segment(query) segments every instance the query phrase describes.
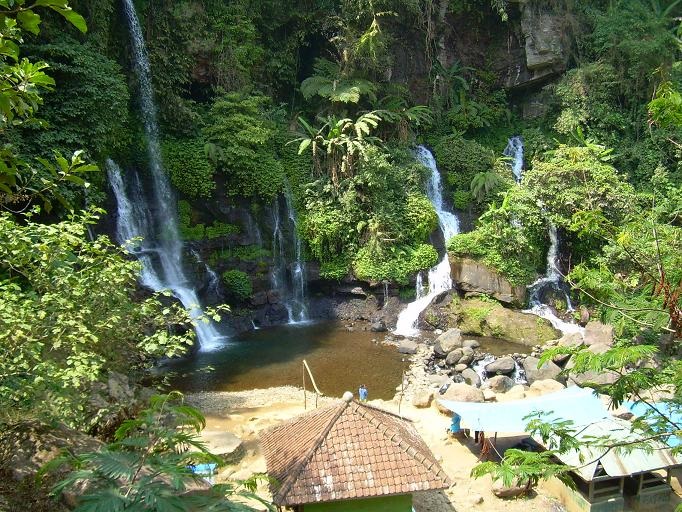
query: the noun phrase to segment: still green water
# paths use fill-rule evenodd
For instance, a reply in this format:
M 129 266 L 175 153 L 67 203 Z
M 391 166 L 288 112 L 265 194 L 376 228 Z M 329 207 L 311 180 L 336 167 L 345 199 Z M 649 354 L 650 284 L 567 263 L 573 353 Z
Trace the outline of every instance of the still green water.
M 348 331 L 337 323 L 329 322 L 319 322 L 305 325 L 287 325 L 261 329 L 241 335 L 236 339 L 227 341 L 224 348 L 210 352 L 200 352 L 188 358 L 167 363 L 166 368 L 172 372 L 171 383 L 174 388 L 183 391 L 235 391 L 289 385 L 302 386 L 302 359 L 307 360 L 319 388 L 326 396 L 340 396 L 347 390 L 356 393 L 361 383 L 369 388 L 369 398 L 391 399 L 401 381 L 402 373 L 408 366 L 407 358 L 394 347 L 380 344 L 385 334 L 365 331 Z M 307 389 L 312 389 L 308 378 Z M 207 371 L 210 366 L 214 371 Z

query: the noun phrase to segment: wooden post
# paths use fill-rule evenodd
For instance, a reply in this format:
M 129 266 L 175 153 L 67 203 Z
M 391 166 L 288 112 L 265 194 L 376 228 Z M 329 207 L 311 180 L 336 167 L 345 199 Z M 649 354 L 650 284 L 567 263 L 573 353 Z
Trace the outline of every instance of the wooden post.
M 305 366 L 302 365 L 302 378 L 303 382 L 304 400 L 304 410 L 307 410 L 307 404 L 306 387 L 305 370 Z
M 620 483 L 619 488 L 620 486 L 620 491 L 621 497 L 624 493 L 624 477 L 621 477 L 620 479 Z
M 317 387 L 312 373 L 305 359 L 303 360 L 304 372 L 307 370 L 307 371 L 316 394 L 315 397 L 315 406 L 317 409 L 318 401 L 318 395 L 322 394 Z M 305 372 L 304 375 L 305 377 Z

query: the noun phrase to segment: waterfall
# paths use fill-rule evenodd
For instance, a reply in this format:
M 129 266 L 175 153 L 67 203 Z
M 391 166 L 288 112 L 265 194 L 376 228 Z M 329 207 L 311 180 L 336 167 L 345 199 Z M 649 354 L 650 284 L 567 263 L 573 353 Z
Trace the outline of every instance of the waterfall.
M 537 280 L 529 286 L 529 309 L 524 311 L 548 320 L 555 328 L 565 334 L 584 333 L 584 328 L 575 323 L 567 322 L 559 318 L 550 307 L 542 302 L 542 295 L 544 291 L 550 288 L 564 295 L 568 311 L 573 311 L 571 300 L 558 268 L 559 235 L 556 226 L 550 222 L 549 229 L 550 246 L 548 250 L 545 275 Z
M 292 203 L 290 190 L 287 183 L 284 195 L 284 201 L 285 217 L 282 216 L 282 206 L 279 196 L 275 201 L 272 208 L 273 216 L 273 235 L 272 240 L 273 268 L 271 274 L 271 286 L 280 292 L 281 298 L 287 310 L 289 324 L 304 322 L 309 320 L 307 309 L 306 292 L 306 271 L 302 253 L 302 244 L 297 231 L 297 217 Z M 285 247 L 294 247 L 294 260 L 290 265 Z M 290 243 L 286 243 L 287 234 L 290 238 Z
M 192 248 L 191 252 L 194 257 L 196 261 L 199 265 L 203 265 L 207 276 L 208 276 L 207 291 L 217 297 L 219 296 L 219 291 L 220 279 L 216 272 L 210 267 L 208 263 L 203 260 L 200 255 L 196 249 Z
M 511 169 L 515 177 L 516 182 L 520 183 L 523 177 L 524 155 L 524 149 L 523 138 L 520 136 L 514 136 L 508 139 L 508 144 L 503 153 L 506 156 L 511 158 Z
M 107 166 L 110 182 L 117 201 L 118 212 L 117 235 L 120 243 L 125 244 L 140 261 L 143 268 L 141 278 L 143 284 L 156 291 L 170 289 L 188 311 L 191 318 L 196 319 L 203 314 L 196 292 L 182 270 L 182 247 L 177 224 L 177 210 L 171 186 L 162 168 L 156 107 L 153 94 L 150 65 L 141 29 L 132 0 L 124 0 L 123 4 L 130 31 L 134 68 L 138 83 L 141 115 L 146 136 L 152 191 L 151 198 L 145 194 L 138 176 L 126 172 L 125 177 L 133 175 L 132 183 L 126 184 L 123 174 L 113 161 L 107 160 Z M 222 338 L 213 324 L 205 321 L 196 321 L 197 338 L 202 349 L 212 348 L 218 345 L 218 340 Z M 142 242 L 127 242 L 136 238 L 141 238 Z
M 438 294 L 452 289 L 451 269 L 446 249 L 445 253 L 439 263 L 428 271 L 428 293 L 424 294 L 424 289 L 421 272 L 417 275 L 416 292 L 416 300 L 411 303 L 400 313 L 396 326 L 395 333 L 404 336 L 416 336 L 420 333 L 417 327 L 419 315 L 432 301 Z M 443 203 L 441 177 L 432 154 L 426 147 L 418 146 L 416 154 L 417 160 L 428 168 L 431 172 L 427 187 L 427 195 L 434 207 L 438 217 L 439 227 L 443 235 L 446 245 L 449 239 L 459 233 L 459 221 L 454 214 L 446 210 Z

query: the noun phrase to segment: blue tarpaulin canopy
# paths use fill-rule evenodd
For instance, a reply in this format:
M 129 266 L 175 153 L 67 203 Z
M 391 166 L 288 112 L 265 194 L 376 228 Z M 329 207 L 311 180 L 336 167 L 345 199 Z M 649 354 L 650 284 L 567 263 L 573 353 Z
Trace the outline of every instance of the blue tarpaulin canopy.
M 629 409 L 635 416 L 642 417 L 652 414 L 655 416 L 657 411 L 664 415 L 677 424 L 682 426 L 682 415 L 678 408 L 671 409 L 669 402 L 656 402 L 652 404 L 655 410 L 647 403 L 639 402 L 624 402 L 623 406 Z M 679 446 L 682 442 L 679 437 L 675 435 L 672 435 L 665 441 L 668 446 L 674 447 Z
M 528 420 L 524 418 L 535 412 L 542 412 L 546 414 L 543 418 L 545 421 L 557 419 L 572 420 L 575 425 L 585 425 L 609 417 L 609 413 L 599 398 L 590 388 L 570 387 L 559 391 L 534 398 L 498 403 L 494 402 L 484 403 L 459 402 L 441 399 L 438 400 L 444 407 L 461 416 L 463 424 L 470 429 L 487 432 L 512 433 L 525 433 Z

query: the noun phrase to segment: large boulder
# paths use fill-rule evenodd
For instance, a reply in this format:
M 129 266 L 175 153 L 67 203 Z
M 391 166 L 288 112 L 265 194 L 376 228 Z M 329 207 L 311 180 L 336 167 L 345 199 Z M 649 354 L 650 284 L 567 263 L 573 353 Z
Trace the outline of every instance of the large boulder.
M 559 338 L 561 333 L 554 328 L 548 320 L 529 314 L 505 308 L 501 306 L 496 306 L 488 314 L 485 320 L 487 327 L 487 333 L 490 335 L 528 346 L 543 344 L 548 341 Z
M 584 342 L 586 346 L 599 345 L 604 345 L 611 346 L 613 343 L 614 333 L 613 326 L 596 321 L 590 321 L 585 325 Z
M 492 375 L 508 375 L 513 373 L 516 367 L 514 359 L 510 357 L 501 357 L 490 363 L 485 366 L 485 370 L 487 374 Z
M 460 330 L 456 328 L 449 329 L 438 337 L 435 344 L 434 349 L 435 354 L 439 356 L 444 357 L 456 348 L 461 348 L 462 344 L 462 335 Z
M 532 384 L 536 381 L 541 380 L 554 379 L 552 380 L 560 379 L 561 368 L 551 361 L 546 362 L 542 366 L 538 367 L 540 360 L 535 357 L 529 356 L 523 360 L 522 365 L 525 372 L 528 383 Z
M 525 286 L 514 286 L 497 272 L 483 264 L 472 259 L 459 257 L 450 255 L 450 259 L 452 279 L 460 290 L 464 292 L 465 296 L 471 296 L 482 295 L 491 296 L 504 303 L 522 306 L 525 302 L 527 290 Z
M 461 402 L 484 402 L 484 397 L 483 392 L 479 389 L 464 383 L 456 383 L 451 385 L 448 389 L 440 398 L 447 400 Z M 436 400 L 437 407 L 443 414 L 451 414 L 450 410 L 441 405 L 439 400 Z

